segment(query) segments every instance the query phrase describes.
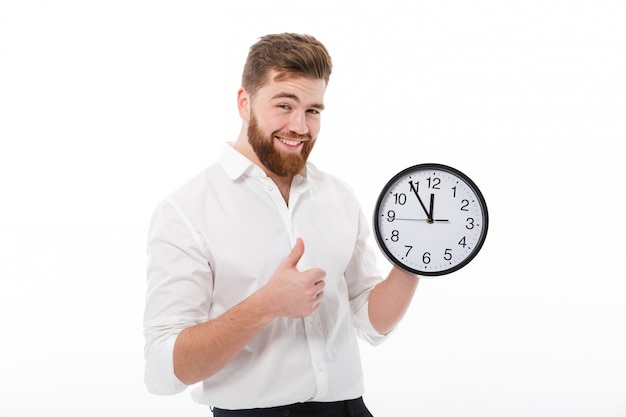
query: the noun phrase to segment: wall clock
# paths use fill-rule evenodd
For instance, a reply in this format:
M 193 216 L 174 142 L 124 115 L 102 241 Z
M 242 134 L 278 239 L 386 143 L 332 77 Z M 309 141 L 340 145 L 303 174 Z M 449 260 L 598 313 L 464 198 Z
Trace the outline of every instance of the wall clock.
M 476 184 L 466 175 L 457 169 L 442 164 L 426 163 L 407 168 L 398 173 L 385 185 L 378 198 L 374 213 L 374 230 L 377 243 L 390 262 L 411 273 L 423 276 L 437 276 L 451 273 L 465 266 L 478 254 L 486 238 L 488 227 L 488 213 L 485 199 Z

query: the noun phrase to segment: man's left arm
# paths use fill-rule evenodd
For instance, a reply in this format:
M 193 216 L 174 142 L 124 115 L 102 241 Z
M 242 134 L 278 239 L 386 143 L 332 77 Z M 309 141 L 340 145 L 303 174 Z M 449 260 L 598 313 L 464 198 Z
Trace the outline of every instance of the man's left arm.
M 380 282 L 372 291 L 369 298 L 368 312 L 370 321 L 375 330 L 381 334 L 386 334 L 390 332 L 394 329 L 405 314 L 408 308 L 416 290 L 420 278 L 404 271 L 394 266 L 385 280 Z

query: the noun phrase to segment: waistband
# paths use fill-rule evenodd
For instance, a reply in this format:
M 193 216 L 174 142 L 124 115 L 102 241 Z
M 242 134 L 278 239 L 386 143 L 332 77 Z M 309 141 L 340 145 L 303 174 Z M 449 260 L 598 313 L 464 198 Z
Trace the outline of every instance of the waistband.
M 362 397 L 356 399 L 333 402 L 305 402 L 275 407 L 233 410 L 213 408 L 214 417 L 278 417 L 307 415 L 314 416 L 339 415 L 350 416 L 360 414 L 367 410 Z

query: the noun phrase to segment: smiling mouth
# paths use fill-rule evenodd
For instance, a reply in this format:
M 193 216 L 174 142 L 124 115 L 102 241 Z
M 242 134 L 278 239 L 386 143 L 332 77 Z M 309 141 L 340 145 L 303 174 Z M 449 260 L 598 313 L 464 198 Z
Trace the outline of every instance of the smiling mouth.
M 275 136 L 275 138 L 284 144 L 293 147 L 295 147 L 303 143 L 303 140 L 296 139 L 282 138 L 284 137 Z

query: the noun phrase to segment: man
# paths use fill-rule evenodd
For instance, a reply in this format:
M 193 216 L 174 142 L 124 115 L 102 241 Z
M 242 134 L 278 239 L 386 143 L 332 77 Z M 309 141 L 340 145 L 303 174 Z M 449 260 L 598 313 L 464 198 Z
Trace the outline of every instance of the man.
M 146 367 L 145 380 L 151 393 L 174 394 L 199 381 L 203 385 L 193 393 L 196 401 L 214 406 L 214 416 L 348 416 L 371 416 L 363 402 L 363 379 L 356 335 L 373 344 L 381 342 L 405 314 L 419 279 L 394 267 L 383 281 L 375 265 L 375 255 L 367 243 L 368 225 L 355 196 L 343 182 L 317 169 L 307 158 L 317 139 L 327 83 L 331 72 L 331 60 L 324 46 L 311 36 L 293 34 L 267 35 L 251 47 L 236 100 L 243 125 L 236 143 L 225 145 L 218 161 L 163 201 L 154 212 L 148 239 L 148 286 L 144 321 Z

